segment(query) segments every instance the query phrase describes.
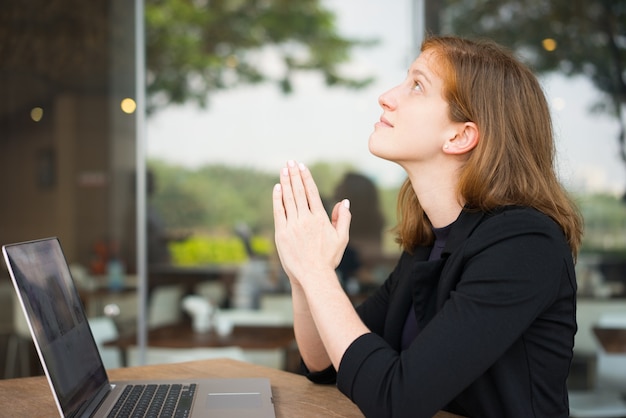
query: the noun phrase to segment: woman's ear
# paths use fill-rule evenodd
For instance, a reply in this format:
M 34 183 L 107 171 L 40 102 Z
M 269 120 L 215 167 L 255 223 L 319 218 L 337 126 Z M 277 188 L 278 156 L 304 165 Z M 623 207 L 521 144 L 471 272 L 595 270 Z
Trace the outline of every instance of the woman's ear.
M 461 129 L 454 137 L 445 142 L 443 149 L 445 153 L 452 154 L 464 154 L 475 148 L 479 141 L 479 131 L 477 125 L 473 122 L 466 122 L 462 124 Z

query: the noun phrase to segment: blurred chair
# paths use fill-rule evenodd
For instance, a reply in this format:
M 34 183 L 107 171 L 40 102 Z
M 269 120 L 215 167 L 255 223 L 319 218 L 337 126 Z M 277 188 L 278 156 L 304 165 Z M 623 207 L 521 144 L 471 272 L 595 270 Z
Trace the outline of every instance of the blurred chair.
M 260 312 L 277 313 L 286 321 L 293 324 L 293 307 L 291 293 L 266 293 L 261 295 L 260 300 Z
M 88 319 L 89 324 L 95 341 L 106 369 L 122 367 L 122 362 L 120 350 L 114 347 L 105 347 L 104 343 L 108 341 L 115 340 L 119 335 L 116 325 L 112 318 L 104 316 L 102 317 L 96 317 Z
M 623 394 L 626 393 L 626 348 L 619 352 L 610 351 L 606 349 L 615 342 L 610 336 L 603 342 L 596 340 L 597 346 L 595 385 L 594 389 L 589 391 L 570 391 L 570 417 L 575 418 L 617 418 L 626 416 L 626 403 L 623 398 Z M 626 314 L 620 313 L 603 314 L 592 328 L 619 330 L 618 333 L 626 332 Z M 597 338 L 606 333 L 596 332 Z
M 12 324 L 12 329 L 8 338 L 5 365 L 5 378 L 21 377 L 30 376 L 32 371 L 31 368 L 31 353 L 33 353 L 33 342 L 29 327 L 17 296 L 11 286 Z
M 278 326 L 293 325 L 293 315 L 289 316 L 283 312 L 278 311 L 249 309 L 223 309 L 216 312 L 216 317 L 227 320 L 235 326 Z
M 265 294 L 260 299 L 261 309 L 231 309 L 219 310 L 216 315 L 216 318 L 228 321 L 234 326 L 293 326 L 293 313 L 290 295 L 275 295 Z M 284 369 L 286 362 L 286 354 L 284 349 L 246 349 L 242 351 L 246 360 L 251 363 L 279 369 Z
M 184 290 L 182 286 L 178 285 L 165 285 L 158 286 L 152 290 L 148 303 L 148 327 L 152 328 L 160 326 L 175 324 L 181 321 L 182 317 L 182 313 L 181 302 Z
M 613 334 L 607 338 L 606 343 L 599 342 L 597 353 L 596 386 L 598 390 L 617 391 L 621 393 L 626 393 L 626 346 L 620 345 L 618 340 L 623 341 L 623 336 L 626 331 L 626 314 L 613 313 L 604 315 L 600 318 L 597 324 L 594 328 L 606 329 L 619 330 L 620 335 Z M 613 343 L 619 345 L 614 349 L 609 348 Z M 600 339 L 599 333 L 595 336 Z

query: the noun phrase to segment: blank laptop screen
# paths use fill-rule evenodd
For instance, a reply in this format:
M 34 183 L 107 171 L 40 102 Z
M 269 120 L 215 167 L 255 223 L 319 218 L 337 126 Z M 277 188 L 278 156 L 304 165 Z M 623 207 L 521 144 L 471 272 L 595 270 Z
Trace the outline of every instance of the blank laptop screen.
M 58 401 L 66 416 L 71 416 L 103 386 L 108 386 L 108 379 L 95 343 L 77 291 L 74 285 L 65 259 L 57 238 L 41 240 L 6 246 L 5 251 L 24 306 L 28 313 L 29 322 L 42 360 L 42 364 L 54 388 Z

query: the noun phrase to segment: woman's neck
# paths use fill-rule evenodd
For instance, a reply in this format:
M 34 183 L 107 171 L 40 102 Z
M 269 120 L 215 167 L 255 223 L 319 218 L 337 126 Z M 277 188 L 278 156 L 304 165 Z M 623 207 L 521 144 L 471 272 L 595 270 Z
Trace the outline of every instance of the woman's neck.
M 421 205 L 434 228 L 439 228 L 444 227 L 455 221 L 458 217 L 463 207 L 464 203 L 458 194 L 457 187 L 457 179 L 458 175 L 449 171 L 441 170 L 431 170 L 427 173 L 418 172 L 412 173 L 407 170 L 412 186 Z

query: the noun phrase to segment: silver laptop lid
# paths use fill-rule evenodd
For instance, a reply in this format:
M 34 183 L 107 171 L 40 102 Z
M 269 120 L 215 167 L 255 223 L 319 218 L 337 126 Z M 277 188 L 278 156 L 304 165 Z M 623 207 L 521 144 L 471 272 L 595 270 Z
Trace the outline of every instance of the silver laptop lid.
M 110 388 L 106 373 L 88 323 L 81 300 L 74 284 L 58 238 L 47 238 L 39 240 L 7 245 L 3 246 L 3 254 L 18 296 L 24 312 L 43 368 L 54 394 L 56 403 L 62 416 L 70 417 L 79 415 L 89 402 L 104 395 Z

